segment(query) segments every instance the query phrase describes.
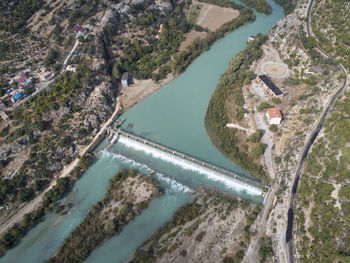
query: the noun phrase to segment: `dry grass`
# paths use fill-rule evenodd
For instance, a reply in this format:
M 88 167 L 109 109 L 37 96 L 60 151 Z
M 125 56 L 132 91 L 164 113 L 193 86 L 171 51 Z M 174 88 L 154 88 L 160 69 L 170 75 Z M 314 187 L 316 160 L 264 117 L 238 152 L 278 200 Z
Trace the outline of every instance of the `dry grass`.
M 197 19 L 197 24 L 212 31 L 214 31 L 219 28 L 219 27 L 225 23 L 230 21 L 238 17 L 240 12 L 231 8 L 224 8 L 217 6 L 205 3 L 200 3 L 203 5 L 201 9 L 200 13 Z M 194 5 L 199 3 L 195 1 L 192 1 Z
M 179 48 L 179 50 L 180 52 L 185 50 L 196 38 L 200 38 L 202 39 L 206 37 L 207 33 L 205 32 L 200 32 L 192 30 L 190 32 L 185 35 L 185 39 L 181 44 Z
M 282 65 L 278 63 L 272 62 L 268 63 L 266 63 L 263 67 L 263 69 L 267 75 L 270 75 L 272 77 L 281 77 L 287 73 L 287 72 L 286 68 Z

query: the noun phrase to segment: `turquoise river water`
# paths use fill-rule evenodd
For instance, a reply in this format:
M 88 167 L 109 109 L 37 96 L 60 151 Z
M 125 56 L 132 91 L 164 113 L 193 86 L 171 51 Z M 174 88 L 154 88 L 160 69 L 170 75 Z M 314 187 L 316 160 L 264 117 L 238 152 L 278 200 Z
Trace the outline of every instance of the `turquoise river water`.
M 121 168 L 134 168 L 147 175 L 153 174 L 166 190 L 163 196 L 151 202 L 150 206 L 124 228 L 122 232 L 105 243 L 93 252 L 86 261 L 91 262 L 123 262 L 129 259 L 139 245 L 172 216 L 176 209 L 192 199 L 192 190 L 202 185 L 237 195 L 258 202 L 263 202 L 263 197 L 258 189 L 220 178 L 217 174 L 165 154 L 125 138 L 121 137 L 118 143 L 107 150 L 101 150 L 89 168 L 75 186 L 77 190 L 70 193 L 62 202 L 75 204 L 72 210 L 66 215 L 50 214 L 21 240 L 20 244 L 1 258 L 0 262 L 42 262 L 51 257 L 69 234 L 82 220 L 87 213 L 90 207 L 103 198 L 110 178 Z M 267 0 L 272 7 L 272 14 L 268 16 L 258 14 L 255 22 L 244 26 L 229 34 L 214 44 L 210 50 L 204 53 L 190 65 L 186 71 L 168 84 L 123 114 L 126 119 L 123 128 L 133 133 L 160 143 L 200 159 L 214 164 L 243 175 L 248 176 L 244 171 L 223 156 L 211 143 L 205 131 L 204 122 L 205 111 L 211 96 L 221 75 L 225 70 L 231 58 L 244 48 L 249 36 L 259 33 L 267 33 L 278 19 L 283 18 L 283 10 L 271 0 Z

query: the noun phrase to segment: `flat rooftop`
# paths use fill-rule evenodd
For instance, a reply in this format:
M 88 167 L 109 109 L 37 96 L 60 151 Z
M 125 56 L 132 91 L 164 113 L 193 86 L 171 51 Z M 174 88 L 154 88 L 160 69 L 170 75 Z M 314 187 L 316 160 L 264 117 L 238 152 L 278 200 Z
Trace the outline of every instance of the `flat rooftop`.
M 265 83 L 268 87 L 276 96 L 283 95 L 283 93 L 269 78 L 265 75 L 262 75 L 258 76 L 259 79 Z

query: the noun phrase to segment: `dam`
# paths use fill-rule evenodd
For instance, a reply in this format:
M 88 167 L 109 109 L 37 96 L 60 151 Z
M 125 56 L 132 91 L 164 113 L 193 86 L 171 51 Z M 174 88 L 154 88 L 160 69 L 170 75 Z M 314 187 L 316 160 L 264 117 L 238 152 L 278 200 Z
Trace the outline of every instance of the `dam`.
M 182 160 L 187 162 L 195 167 L 197 166 L 204 169 L 214 173 L 223 180 L 226 181 L 234 180 L 243 188 L 247 188 L 244 186 L 248 185 L 257 189 L 260 189 L 262 194 L 263 194 L 269 191 L 269 187 L 260 183 L 258 181 L 233 172 L 210 163 L 193 157 L 189 155 L 144 138 L 137 136 L 119 128 L 124 121 L 123 119 L 121 122 L 116 122 L 116 127 L 111 127 L 107 128 L 107 138 L 112 141 L 112 143 L 116 142 L 117 144 L 120 139 L 123 142 L 127 141 L 132 142 L 143 144 L 144 146 L 153 148 L 167 155 L 168 159 L 174 158 Z

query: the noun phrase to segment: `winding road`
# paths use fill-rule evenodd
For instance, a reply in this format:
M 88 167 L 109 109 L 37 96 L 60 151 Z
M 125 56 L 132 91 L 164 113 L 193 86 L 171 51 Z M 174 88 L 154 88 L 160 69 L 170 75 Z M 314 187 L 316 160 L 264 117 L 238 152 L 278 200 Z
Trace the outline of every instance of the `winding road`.
M 338 63 L 329 55 L 324 51 L 317 45 L 316 49 L 322 54 L 326 57 L 337 63 L 342 72 L 346 75 L 344 79 L 343 83 L 329 99 L 326 105 L 321 117 L 318 122 L 316 126 L 310 135 L 303 149 L 300 157 L 299 162 L 294 181 L 291 193 L 289 210 L 288 211 L 288 221 L 286 233 L 286 237 L 287 249 L 286 254 L 288 255 L 290 263 L 294 263 L 293 246 L 293 241 L 292 243 L 293 235 L 294 206 L 294 200 L 301 174 L 304 164 L 306 158 L 312 145 L 316 139 L 335 101 L 347 85 L 347 71 L 342 64 Z M 307 22 L 306 26 L 307 30 L 307 36 L 311 37 L 310 23 L 312 6 L 313 6 L 314 0 L 310 0 L 309 3 L 307 13 Z

